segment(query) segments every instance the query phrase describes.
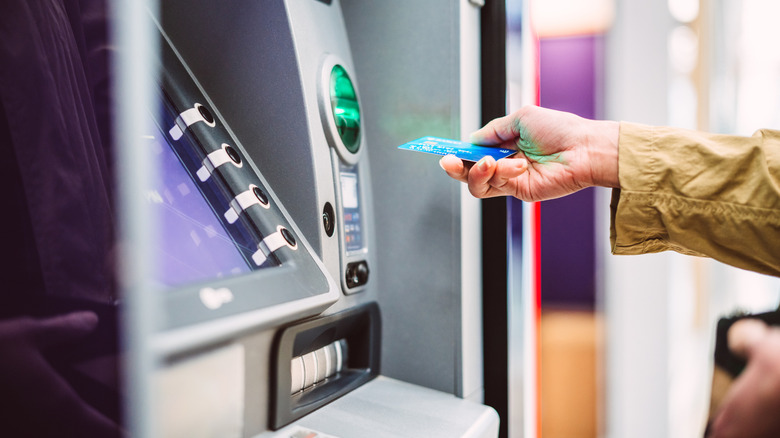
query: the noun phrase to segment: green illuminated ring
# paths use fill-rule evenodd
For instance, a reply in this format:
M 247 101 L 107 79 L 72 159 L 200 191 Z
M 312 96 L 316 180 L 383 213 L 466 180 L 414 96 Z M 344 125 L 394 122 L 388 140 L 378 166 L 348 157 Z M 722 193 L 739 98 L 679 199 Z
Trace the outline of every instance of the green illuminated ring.
M 360 110 L 353 84 L 346 71 L 343 66 L 337 64 L 331 69 L 329 91 L 331 107 L 337 130 L 341 139 L 348 151 L 355 153 L 360 149 Z
M 327 55 L 321 64 L 319 89 L 318 98 L 323 126 L 328 142 L 337 152 L 341 159 L 348 165 L 353 165 L 357 163 L 361 151 L 362 135 L 362 120 L 357 90 L 348 73 L 349 67 L 340 59 L 333 55 Z

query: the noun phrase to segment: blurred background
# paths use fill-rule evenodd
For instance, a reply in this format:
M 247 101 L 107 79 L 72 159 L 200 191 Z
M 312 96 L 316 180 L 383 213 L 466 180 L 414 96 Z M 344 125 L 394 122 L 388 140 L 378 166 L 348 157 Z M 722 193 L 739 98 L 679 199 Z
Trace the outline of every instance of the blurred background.
M 587 189 L 565 198 L 537 203 L 501 198 L 477 201 L 464 186 L 442 174 L 433 157 L 397 151 L 398 145 L 427 134 L 462 139 L 488 121 L 531 103 L 583 116 L 743 135 L 765 128 L 780 129 L 780 3 L 776 0 L 374 0 L 285 0 L 246 2 L 126 0 L 5 1 L 0 29 L 0 187 L 8 188 L 5 251 L 0 329 L 0 436 L 366 437 L 646 438 L 702 436 L 709 406 L 716 322 L 724 316 L 778 309 L 780 280 L 673 253 L 626 257 L 609 255 L 609 189 Z
M 540 341 L 541 437 L 702 437 L 708 409 L 716 319 L 739 312 L 758 312 L 776 309 L 780 300 L 780 279 L 754 274 L 709 260 L 668 253 L 630 257 L 609 255 L 609 189 L 588 189 L 566 198 L 541 203 L 541 271 L 542 303 Z M 775 48 L 780 32 L 775 22 L 780 13 L 780 3 L 773 0 L 672 0 L 651 2 L 640 0 L 529 0 L 531 32 L 538 36 L 538 78 L 538 96 L 541 106 L 573 112 L 587 118 L 602 118 L 749 136 L 760 128 L 780 129 L 780 52 Z M 525 98 L 521 84 L 530 72 L 523 70 L 521 34 L 522 0 L 507 0 L 508 30 L 507 56 L 510 110 L 516 109 Z

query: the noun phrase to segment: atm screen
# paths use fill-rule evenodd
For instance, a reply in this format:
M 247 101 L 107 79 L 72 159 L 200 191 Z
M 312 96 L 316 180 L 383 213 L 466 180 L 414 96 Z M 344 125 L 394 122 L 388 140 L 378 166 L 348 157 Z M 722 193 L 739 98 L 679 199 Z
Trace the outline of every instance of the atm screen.
M 252 262 L 251 255 L 258 248 L 247 227 L 239 221 L 229 225 L 221 215 L 228 209 L 228 203 L 222 200 L 213 180 L 202 183 L 194 177 L 200 162 L 185 151 L 192 151 L 190 141 L 186 136 L 174 143 L 168 139 L 166 125 L 172 126 L 174 119 L 165 116 L 152 135 L 146 136 L 147 144 L 153 157 L 156 176 L 146 190 L 145 196 L 152 209 L 156 237 L 153 250 L 156 281 L 164 287 L 171 287 L 247 273 L 258 267 Z M 272 259 L 263 266 L 273 265 Z
M 347 252 L 354 252 L 362 250 L 364 246 L 363 238 L 361 214 L 359 199 L 359 194 L 358 177 L 356 169 L 352 169 L 346 170 L 342 168 L 340 175 L 340 179 L 344 225 L 344 237 Z
M 353 173 L 342 172 L 340 178 L 341 178 L 342 196 L 342 204 L 345 209 L 358 209 L 359 205 L 358 205 L 357 180 L 357 175 Z

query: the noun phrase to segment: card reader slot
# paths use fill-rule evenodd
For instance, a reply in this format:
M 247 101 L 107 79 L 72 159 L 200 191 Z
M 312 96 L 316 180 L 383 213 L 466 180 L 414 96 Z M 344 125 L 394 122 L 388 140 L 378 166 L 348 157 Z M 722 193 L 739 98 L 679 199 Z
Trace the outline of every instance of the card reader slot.
M 348 356 L 348 349 L 346 339 L 341 339 L 309 353 L 295 357 L 291 361 L 291 394 L 295 394 L 299 392 L 307 390 L 324 383 L 341 372 Z

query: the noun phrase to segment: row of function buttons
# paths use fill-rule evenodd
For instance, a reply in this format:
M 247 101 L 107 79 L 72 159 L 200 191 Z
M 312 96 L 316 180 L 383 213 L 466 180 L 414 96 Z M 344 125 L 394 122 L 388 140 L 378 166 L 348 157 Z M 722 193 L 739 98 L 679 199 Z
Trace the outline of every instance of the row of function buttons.
M 271 207 L 267 195 L 256 185 L 250 184 L 248 190 L 237 195 L 230 203 L 230 209 L 224 213 L 225 218 L 231 225 L 237 221 L 240 213 L 254 205 L 260 205 L 267 209 Z M 220 149 L 207 154 L 197 174 L 201 182 L 205 182 L 217 168 L 225 164 L 230 163 L 239 168 L 243 166 L 243 162 L 237 151 L 230 145 L 223 143 Z M 193 107 L 180 113 L 169 133 L 173 140 L 179 140 L 183 135 L 184 131 L 194 124 L 201 122 L 210 127 L 216 126 L 216 121 L 210 111 L 203 105 L 195 103 Z M 275 233 L 270 235 L 263 239 L 258 249 L 251 257 L 257 266 L 261 266 L 267 259 L 269 255 L 282 247 L 287 246 L 293 249 L 297 249 L 297 243 L 291 232 L 280 225 Z M 367 283 L 369 272 L 367 263 L 363 261 L 356 263 L 352 263 L 347 266 L 345 277 L 348 287 L 352 288 Z M 331 237 L 333 230 L 333 210 L 328 202 L 323 213 L 323 222 L 327 235 Z M 360 232 L 360 226 L 356 224 L 346 224 L 345 229 L 347 233 Z M 359 213 L 348 213 L 348 221 L 359 221 Z M 347 235 L 348 244 L 356 237 Z
M 223 143 L 220 149 L 208 153 L 202 162 L 201 166 L 196 173 L 201 182 L 207 181 L 215 170 L 225 164 L 230 163 L 239 168 L 243 167 L 243 162 L 239 153 L 230 145 Z M 231 225 L 237 221 L 240 213 L 254 205 L 259 205 L 266 209 L 270 209 L 270 203 L 266 194 L 256 185 L 250 184 L 247 190 L 237 195 L 230 202 L 230 209 L 223 214 L 225 218 Z M 170 128 L 169 134 L 173 140 L 177 141 L 184 135 L 184 131 L 194 124 L 201 122 L 212 128 L 216 126 L 216 120 L 208 109 L 199 103 L 195 103 L 193 107 L 181 112 L 175 120 L 174 126 Z M 286 227 L 278 226 L 276 232 L 264 238 L 258 246 L 258 250 L 251 256 L 257 266 L 261 266 L 273 252 L 285 246 L 297 250 L 297 242 L 292 233 Z

